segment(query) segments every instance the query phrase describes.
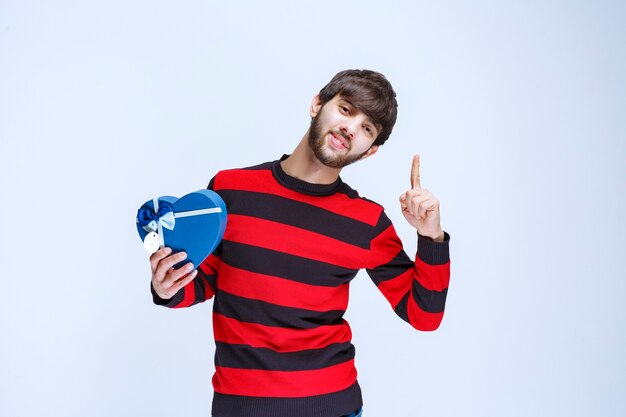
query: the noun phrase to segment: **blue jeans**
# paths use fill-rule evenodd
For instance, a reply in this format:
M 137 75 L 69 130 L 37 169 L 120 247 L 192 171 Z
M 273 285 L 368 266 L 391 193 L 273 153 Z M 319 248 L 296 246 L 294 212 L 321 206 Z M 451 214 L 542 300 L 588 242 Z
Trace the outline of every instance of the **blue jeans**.
M 350 414 L 341 417 L 362 417 L 363 413 L 362 407 Z

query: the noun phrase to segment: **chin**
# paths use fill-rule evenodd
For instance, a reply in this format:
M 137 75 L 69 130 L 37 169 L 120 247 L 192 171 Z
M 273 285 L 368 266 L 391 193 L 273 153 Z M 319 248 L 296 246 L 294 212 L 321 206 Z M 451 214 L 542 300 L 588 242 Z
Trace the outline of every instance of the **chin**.
M 323 164 L 328 167 L 335 168 L 342 168 L 355 162 L 359 159 L 357 158 L 350 158 L 346 155 L 342 157 L 338 157 L 329 152 L 329 153 L 322 151 L 322 155 L 316 154 L 317 159 Z

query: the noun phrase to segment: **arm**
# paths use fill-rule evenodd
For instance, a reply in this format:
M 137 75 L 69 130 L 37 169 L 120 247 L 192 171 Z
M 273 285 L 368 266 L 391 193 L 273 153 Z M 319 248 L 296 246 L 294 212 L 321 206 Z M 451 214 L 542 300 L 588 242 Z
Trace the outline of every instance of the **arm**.
M 176 263 L 181 260 L 175 257 L 181 254 L 174 254 L 166 257 L 159 261 L 152 276 L 151 285 L 151 291 L 154 304 L 172 308 L 189 307 L 212 298 L 215 293 L 215 282 L 220 262 L 219 252 L 221 248 L 221 243 L 214 253 L 210 255 L 197 269 L 185 275 L 184 266 L 175 271 L 171 266 L 171 262 Z M 163 248 L 153 255 L 159 256 L 160 252 L 168 253 L 167 248 Z M 172 258 L 172 261 L 168 262 L 168 258 Z M 180 273 L 184 276 L 179 277 Z
M 391 222 L 384 212 L 382 212 L 375 230 L 375 236 L 371 242 L 369 264 L 367 268 L 367 273 L 377 287 L 389 302 L 396 314 L 416 329 L 424 331 L 430 331 L 438 328 L 443 317 L 444 310 L 450 274 L 449 247 L 450 236 L 444 232 L 443 242 L 437 242 L 433 239 L 418 234 L 418 249 L 414 262 L 407 256 Z
M 387 216 L 382 212 L 375 230 L 374 236 L 370 246 L 370 265 L 368 271 L 373 281 L 388 300 L 398 315 L 418 330 L 435 330 L 440 325 L 443 315 L 450 275 L 449 244 L 450 237 L 440 226 L 439 200 L 429 191 L 421 187 L 419 155 L 414 155 L 410 176 L 411 188 L 400 196 L 400 204 L 403 215 L 409 224 L 418 231 L 418 249 L 414 263 L 410 260 L 402 248 L 402 244 Z
M 217 272 L 221 262 L 220 255 L 222 247 L 221 242 L 214 252 L 207 257 L 196 269 L 192 271 L 183 269 L 188 266 L 193 267 L 191 263 L 182 266 L 178 270 L 174 270 L 172 266 L 185 259 L 186 254 L 180 253 L 170 255 L 170 248 L 162 248 L 150 257 L 152 270 L 151 291 L 155 304 L 173 308 L 188 307 L 205 301 L 213 297 L 215 293 Z M 213 191 L 214 178 L 213 176 L 207 188 Z

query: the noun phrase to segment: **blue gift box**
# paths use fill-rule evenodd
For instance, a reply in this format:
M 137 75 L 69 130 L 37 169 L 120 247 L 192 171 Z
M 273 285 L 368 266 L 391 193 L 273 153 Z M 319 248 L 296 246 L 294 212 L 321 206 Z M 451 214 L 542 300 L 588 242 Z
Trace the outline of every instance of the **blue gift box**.
M 191 261 L 196 269 L 215 249 L 222 239 L 227 224 L 227 213 L 225 204 L 221 197 L 213 191 L 204 189 L 186 195 L 180 198 L 169 196 L 163 196 L 148 201 L 142 205 L 138 211 L 136 220 L 137 230 L 143 242 L 149 234 L 157 233 L 160 247 L 166 246 L 172 248 L 172 254 L 183 251 L 187 253 L 187 258 L 173 267 L 177 268 Z M 148 238 L 155 238 L 154 235 Z

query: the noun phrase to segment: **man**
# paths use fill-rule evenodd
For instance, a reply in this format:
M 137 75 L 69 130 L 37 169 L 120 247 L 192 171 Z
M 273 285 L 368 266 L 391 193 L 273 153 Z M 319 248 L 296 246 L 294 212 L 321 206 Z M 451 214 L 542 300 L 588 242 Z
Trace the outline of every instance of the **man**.
M 172 254 L 170 248 L 163 248 L 151 256 L 152 290 L 155 303 L 169 307 L 187 307 L 214 297 L 213 324 L 216 345 L 213 408 L 213 417 L 320 417 L 360 416 L 362 408 L 361 392 L 357 381 L 350 327 L 342 317 L 347 306 L 349 282 L 363 267 L 400 317 L 419 330 L 435 330 L 442 320 L 449 278 L 449 235 L 440 227 L 439 202 L 433 194 L 421 188 L 418 156 L 414 156 L 411 174 L 411 188 L 400 196 L 400 205 L 405 218 L 418 232 L 418 252 L 414 262 L 407 256 L 389 219 L 380 205 L 361 196 L 338 177 L 343 167 L 374 155 L 390 135 L 396 120 L 397 105 L 394 90 L 382 74 L 366 70 L 341 71 L 313 99 L 310 110 L 311 125 L 291 155 L 248 168 L 220 171 L 208 185 L 226 201 L 228 222 L 224 237 L 216 251 L 194 271 L 191 263 L 176 270 L 172 266 L 186 258 L 184 253 Z

